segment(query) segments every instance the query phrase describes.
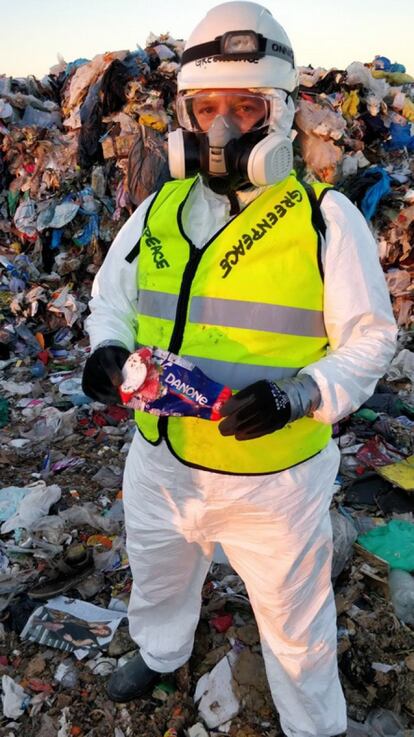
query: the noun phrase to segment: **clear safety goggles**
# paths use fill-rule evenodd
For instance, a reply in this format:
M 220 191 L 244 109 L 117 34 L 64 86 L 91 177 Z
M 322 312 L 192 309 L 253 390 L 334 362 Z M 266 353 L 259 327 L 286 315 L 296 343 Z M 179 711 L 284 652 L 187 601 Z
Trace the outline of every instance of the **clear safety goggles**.
M 177 97 L 176 106 L 178 120 L 181 127 L 193 132 L 207 131 L 217 116 L 221 115 L 225 116 L 239 127 L 242 132 L 258 130 L 269 125 L 274 118 L 275 99 L 280 93 L 276 90 L 268 93 L 248 90 L 199 90 L 187 92 L 180 92 Z

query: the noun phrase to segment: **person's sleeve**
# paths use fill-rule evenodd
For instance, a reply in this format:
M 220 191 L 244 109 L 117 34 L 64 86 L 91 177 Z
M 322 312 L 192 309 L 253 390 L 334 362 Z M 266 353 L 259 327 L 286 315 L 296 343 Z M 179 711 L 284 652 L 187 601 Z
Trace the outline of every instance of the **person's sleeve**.
M 362 215 L 354 205 L 342 194 L 332 191 L 324 197 L 321 207 L 327 226 L 324 254 L 324 318 L 330 346 L 327 356 L 304 368 L 301 373 L 309 374 L 318 386 L 321 396 L 321 403 L 313 413 L 314 418 L 325 423 L 334 423 L 360 407 L 373 393 L 377 382 L 384 374 L 395 352 L 397 329 L 384 276 L 379 260 L 376 243 Z
M 89 303 L 90 314 L 85 321 L 85 327 L 89 335 L 92 351 L 101 346 L 111 344 L 125 347 L 128 351 L 133 351 L 135 346 L 138 290 L 137 285 L 137 256 L 130 264 L 125 257 L 131 252 L 141 236 L 146 213 L 155 193 L 145 200 L 130 217 L 116 236 L 107 254 L 103 263 L 94 280 L 92 288 L 92 298 Z

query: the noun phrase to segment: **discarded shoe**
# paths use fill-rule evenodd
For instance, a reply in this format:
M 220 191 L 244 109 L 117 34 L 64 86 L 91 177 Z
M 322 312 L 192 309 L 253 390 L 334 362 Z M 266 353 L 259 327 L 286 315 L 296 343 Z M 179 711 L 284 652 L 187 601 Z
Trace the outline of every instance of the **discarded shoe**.
M 81 544 L 77 544 L 67 549 L 63 558 L 52 564 L 50 570 L 46 571 L 47 579 L 28 591 L 28 596 L 34 599 L 45 600 L 63 593 L 76 585 L 91 574 L 94 570 L 93 552 L 91 548 L 87 548 Z
M 110 699 L 116 702 L 124 703 L 140 697 L 146 693 L 156 681 L 161 674 L 150 669 L 143 660 L 139 652 L 125 664 L 113 673 L 110 678 L 107 685 L 107 693 Z

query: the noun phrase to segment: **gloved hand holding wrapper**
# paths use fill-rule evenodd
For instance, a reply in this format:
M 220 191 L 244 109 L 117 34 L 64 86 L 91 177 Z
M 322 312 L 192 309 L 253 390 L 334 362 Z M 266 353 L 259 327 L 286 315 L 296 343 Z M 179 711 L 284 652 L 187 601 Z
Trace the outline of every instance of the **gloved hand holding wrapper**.
M 183 358 L 172 353 L 158 348 L 143 347 L 131 354 L 122 369 L 123 381 L 118 390 L 122 403 L 128 407 L 160 416 L 172 416 L 179 417 L 190 416 L 217 421 L 221 419 L 220 410 L 223 405 L 232 395 L 231 389 L 210 379 L 196 366 Z

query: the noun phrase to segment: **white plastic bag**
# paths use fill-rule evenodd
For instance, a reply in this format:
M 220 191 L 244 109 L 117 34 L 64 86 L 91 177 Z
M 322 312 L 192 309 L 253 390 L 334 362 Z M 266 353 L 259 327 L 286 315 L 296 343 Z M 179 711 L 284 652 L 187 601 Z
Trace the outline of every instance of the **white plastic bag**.
M 392 361 L 385 377 L 390 381 L 397 381 L 401 379 L 406 378 L 413 382 L 414 380 L 414 353 L 407 349 L 403 349 Z
M 39 481 L 29 487 L 30 491 L 21 501 L 18 508 L 17 513 L 4 522 L 1 528 L 1 534 L 20 528 L 31 530 L 33 524 L 43 517 L 47 515 L 51 506 L 61 498 L 61 491 L 60 487 L 56 485 L 46 486 L 45 481 Z
M 2 693 L 3 712 L 4 716 L 11 719 L 18 719 L 24 712 L 26 705 L 30 700 L 29 696 L 19 684 L 14 681 L 9 675 L 2 675 Z

